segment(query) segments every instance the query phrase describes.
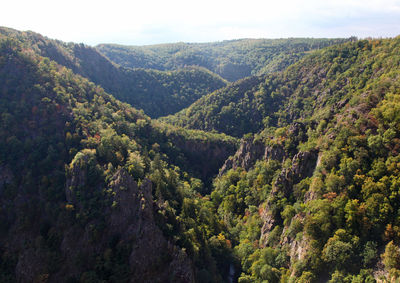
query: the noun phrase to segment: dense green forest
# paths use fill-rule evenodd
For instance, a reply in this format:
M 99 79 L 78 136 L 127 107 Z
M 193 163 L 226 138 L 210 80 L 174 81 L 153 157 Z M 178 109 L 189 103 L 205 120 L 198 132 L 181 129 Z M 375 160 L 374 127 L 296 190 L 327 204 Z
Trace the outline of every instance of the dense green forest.
M 372 64 L 376 64 L 376 57 L 383 56 L 381 50 L 364 50 L 357 45 L 365 44 L 369 41 L 358 41 L 316 51 L 289 67 L 285 71 L 261 76 L 255 76 L 240 80 L 201 98 L 190 106 L 175 114 L 160 119 L 169 123 L 188 128 L 200 129 L 220 132 L 239 137 L 249 133 L 256 133 L 266 128 L 285 126 L 299 119 L 310 120 L 315 113 L 321 116 L 317 119 L 323 118 L 339 111 L 348 100 L 354 97 L 354 91 L 365 91 L 366 87 L 379 79 L 372 74 L 370 69 Z M 386 60 L 394 60 L 394 54 L 389 53 Z M 381 72 L 392 72 L 394 68 L 384 68 Z M 385 52 L 398 52 L 395 48 Z M 367 60 L 367 56 L 373 57 Z
M 209 207 L 213 204 L 199 194 L 204 192 L 203 181 L 214 175 L 227 157 L 236 149 L 236 140 L 227 136 L 194 131 L 188 131 L 157 123 L 130 106 L 117 101 L 100 87 L 49 59 L 38 55 L 13 38 L 1 37 L 0 42 L 1 113 L 0 157 L 1 247 L 0 282 L 43 282 L 47 281 L 86 282 L 125 282 L 131 280 L 158 282 L 173 281 L 189 282 L 199 277 L 219 282 L 227 276 L 225 244 L 217 237 L 224 229 Z
M 12 29 L 0 27 L 0 34 L 15 38 L 23 43 L 24 47 L 30 49 L 34 52 L 55 61 L 61 65 L 71 69 L 74 73 L 79 74 L 100 85 L 118 99 L 128 103 L 138 109 L 143 109 L 146 114 L 153 118 L 175 113 L 191 104 L 202 96 L 226 85 L 226 81 L 217 75 L 201 67 L 188 67 L 173 71 L 162 72 L 154 70 L 125 68 L 117 65 L 106 58 L 93 48 L 82 44 L 68 43 L 49 39 L 33 32 L 20 32 Z
M 400 277 L 400 38 L 360 40 L 356 39 L 256 41 L 242 40 L 208 44 L 186 44 L 121 48 L 120 59 L 104 57 L 92 47 L 48 39 L 31 32 L 20 32 L 2 28 L 0 36 L 0 282 L 347 282 L 351 283 L 397 282 Z M 214 58 L 219 65 L 226 54 L 239 60 L 247 60 L 244 50 L 282 61 L 281 68 L 268 70 L 266 61 L 255 59 L 260 65 L 251 65 L 250 76 L 229 84 L 208 70 L 217 71 L 202 64 L 177 63 L 177 52 L 198 58 Z M 177 91 L 176 99 L 186 101 L 175 108 L 167 107 L 172 115 L 155 120 L 151 119 L 139 104 L 155 107 L 161 100 L 149 99 L 144 93 L 157 95 L 144 78 L 153 75 L 153 81 Z M 261 43 L 291 49 L 293 59 L 256 46 Z M 130 101 L 116 92 L 125 75 L 141 78 L 123 82 L 124 89 L 138 89 L 129 93 Z M 161 70 L 134 69 L 127 65 L 133 55 L 144 68 Z M 96 48 L 104 52 L 117 46 L 103 45 Z M 164 110 L 156 108 L 151 117 L 159 117 Z M 210 78 L 215 78 L 215 88 L 207 85 Z M 189 84 L 190 94 L 182 89 Z
M 399 231 L 400 224 L 399 171 L 398 164 L 399 158 L 400 38 L 385 40 L 364 40 L 337 46 L 316 52 L 280 74 L 265 77 L 265 81 L 242 94 L 242 100 L 255 96 L 249 102 L 257 105 L 257 95 L 263 95 L 267 99 L 277 99 L 279 107 L 267 114 L 268 119 L 263 119 L 262 130 L 254 136 L 247 135 L 237 153 L 226 162 L 220 177 L 215 180 L 211 199 L 216 204 L 218 213 L 228 228 L 235 255 L 239 258 L 242 271 L 238 282 L 278 282 L 316 282 L 320 281 L 339 282 L 374 282 L 378 279 L 391 282 L 398 280 L 400 273 Z M 247 123 L 254 123 L 251 111 L 247 115 Z M 240 103 L 232 105 L 240 110 Z
M 148 68 L 160 70 L 173 70 L 181 68 L 185 66 L 201 66 L 210 70 L 215 73 L 232 82 L 251 75 L 266 73 L 270 73 L 283 70 L 288 66 L 292 64 L 308 53 L 313 50 L 348 41 L 355 40 L 355 38 L 343 39 L 324 39 L 302 38 L 292 38 L 290 39 L 246 39 L 234 40 L 211 43 L 182 43 L 140 46 L 127 46 L 111 44 L 103 44 L 96 46 L 96 49 L 113 61 L 123 66 L 133 68 Z

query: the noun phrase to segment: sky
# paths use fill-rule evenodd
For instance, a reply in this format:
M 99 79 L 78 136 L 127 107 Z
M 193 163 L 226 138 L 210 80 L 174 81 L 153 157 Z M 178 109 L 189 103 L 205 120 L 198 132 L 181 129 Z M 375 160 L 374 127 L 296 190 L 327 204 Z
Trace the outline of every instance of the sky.
M 356 36 L 360 38 L 371 37 L 393 37 L 400 34 L 400 0 L 239 0 L 139 0 L 126 1 L 122 0 L 67 0 L 7 0 L 1 5 L 0 16 L 0 25 L 20 30 L 31 30 L 51 38 L 68 42 L 83 43 L 93 46 L 102 43 L 114 43 L 130 45 L 141 45 L 176 42 L 205 42 L 244 38 L 331 37 L 345 37 Z

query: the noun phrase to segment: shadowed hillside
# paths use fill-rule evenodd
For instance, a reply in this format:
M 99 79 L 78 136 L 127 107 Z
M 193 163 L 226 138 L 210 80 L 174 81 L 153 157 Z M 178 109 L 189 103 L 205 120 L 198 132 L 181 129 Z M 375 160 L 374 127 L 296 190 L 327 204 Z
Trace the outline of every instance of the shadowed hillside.
M 263 74 L 260 68 L 250 65 L 254 75 L 228 84 L 202 67 L 191 67 L 174 71 L 160 71 L 120 67 L 90 47 L 47 39 L 31 32 L 20 32 L 1 28 L 0 40 L 0 282 L 344 282 L 398 282 L 400 274 L 400 38 L 348 41 L 304 54 L 297 62 L 278 72 Z M 190 46 L 199 48 L 210 44 L 174 44 L 139 49 L 160 56 L 158 63 L 164 66 L 167 50 L 191 54 Z M 166 109 L 175 111 L 200 96 L 197 101 L 174 115 L 153 120 L 142 111 L 116 99 L 125 92 L 136 94 L 125 98 L 147 107 L 156 116 Z M 259 51 L 245 39 L 239 41 L 216 43 L 235 59 L 239 50 Z M 224 84 L 215 88 L 206 83 L 211 77 Z M 246 44 L 249 46 L 229 51 L 228 44 Z M 302 40 L 266 41 L 300 44 Z M 335 41 L 306 40 L 307 44 Z M 225 55 L 216 53 L 218 65 Z M 170 90 L 179 90 L 180 95 L 171 94 Z M 115 92 L 108 94 L 107 83 Z
M 146 114 L 152 117 L 157 117 L 175 113 L 183 108 L 188 106 L 202 96 L 226 85 L 226 81 L 217 75 L 203 68 L 197 67 L 183 68 L 179 70 L 165 72 L 142 69 L 133 69 L 121 67 L 112 62 L 102 55 L 94 48 L 82 44 L 68 43 L 49 39 L 33 32 L 21 32 L 6 28 L 0 28 L 0 34 L 18 39 L 23 42 L 24 46 L 43 56 L 55 61 L 61 65 L 71 69 L 74 73 L 79 74 L 100 85 L 108 92 L 121 101 L 126 102 L 139 109 L 143 109 Z

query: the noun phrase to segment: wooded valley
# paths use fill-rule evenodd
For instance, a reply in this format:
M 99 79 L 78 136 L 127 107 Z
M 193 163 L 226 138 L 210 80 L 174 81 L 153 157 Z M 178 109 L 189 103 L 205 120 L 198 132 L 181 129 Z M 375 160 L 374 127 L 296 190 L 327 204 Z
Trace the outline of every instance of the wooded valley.
M 283 39 L 246 39 L 208 43 L 181 43 L 145 46 L 99 45 L 94 47 L 51 39 L 33 32 L 23 32 L 3 27 L 0 31 L 0 282 L 336 282 L 397 282 L 400 278 L 400 38 L 360 40 L 356 38 L 318 39 L 299 38 Z

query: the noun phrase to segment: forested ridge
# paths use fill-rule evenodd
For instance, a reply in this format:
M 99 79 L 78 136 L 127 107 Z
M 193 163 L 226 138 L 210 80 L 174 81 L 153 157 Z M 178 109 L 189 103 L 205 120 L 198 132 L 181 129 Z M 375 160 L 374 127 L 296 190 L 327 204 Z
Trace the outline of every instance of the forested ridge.
M 249 76 L 266 73 L 270 73 L 283 70 L 288 66 L 296 62 L 310 51 L 341 43 L 348 41 L 355 40 L 355 38 L 341 39 L 343 38 L 331 39 L 297 38 L 292 38 L 288 39 L 251 39 L 229 40 L 219 42 L 205 43 L 184 43 L 166 44 L 142 46 L 129 46 L 110 44 L 103 44 L 96 46 L 96 49 L 113 61 L 123 66 L 133 68 L 148 68 L 160 70 L 172 70 L 181 68 L 184 66 L 201 66 L 210 70 L 215 73 L 232 82 Z
M 225 263 L 215 259 L 226 253 L 217 236 L 222 232 L 222 226 L 208 208 L 212 203 L 199 195 L 204 189 L 202 181 L 214 175 L 227 157 L 235 151 L 236 140 L 227 136 L 194 131 L 188 131 L 157 123 L 133 108 L 116 100 L 100 87 L 60 65 L 36 54 L 15 39 L 3 37 L 0 42 L 1 110 L 0 146 L 1 174 L 1 237 L 0 282 L 64 281 L 69 282 L 118 282 L 135 281 L 154 282 L 177 281 L 186 282 L 202 276 L 219 282 L 226 274 Z
M 254 97 L 250 102 L 258 106 L 257 94 L 264 95 L 268 99 L 277 100 L 280 106 L 263 119 L 257 134 L 245 136 L 237 153 L 226 162 L 219 177 L 215 181 L 211 198 L 216 204 L 220 218 L 224 219 L 230 233 L 235 255 L 239 258 L 242 271 L 238 282 L 280 282 L 374 282 L 378 280 L 393 282 L 399 279 L 399 207 L 399 127 L 398 110 L 399 104 L 400 38 L 382 40 L 364 40 L 328 48 L 314 53 L 280 74 L 265 77 L 265 81 L 246 92 L 236 95 L 242 100 Z M 249 111 L 246 121 L 252 123 L 253 113 Z M 233 102 L 232 108 L 241 106 Z M 218 101 L 210 96 L 208 101 Z M 231 118 L 232 123 L 239 121 Z
M 400 275 L 400 38 L 359 40 L 354 39 L 316 40 L 243 40 L 206 44 L 178 44 L 138 47 L 121 47 L 120 59 L 106 58 L 91 47 L 48 39 L 31 32 L 23 32 L 2 28 L 0 36 L 0 282 L 358 282 L 396 282 Z M 250 75 L 229 84 L 210 71 L 217 72 L 208 66 L 176 61 L 178 51 L 185 58 L 219 58 L 248 58 L 237 55 L 244 49 L 283 62 L 278 72 L 271 72 L 269 62 L 257 59 L 258 68 L 252 65 Z M 257 47 L 260 43 L 288 48 L 297 59 L 293 59 Z M 151 76 L 153 81 L 179 93 L 171 100 L 154 86 L 146 76 Z M 163 70 L 131 69 L 128 65 L 133 55 L 143 67 Z M 156 120 L 150 118 L 140 105 L 145 105 L 154 117 L 173 114 Z M 202 52 L 211 46 L 218 47 L 211 57 Z M 116 91 L 120 88 L 128 89 L 129 101 Z M 104 45 L 96 47 L 103 52 L 118 47 Z M 215 78 L 215 87 L 209 88 L 209 78 Z M 121 79 L 140 77 L 119 85 Z M 298 57 L 294 51 L 297 46 L 303 46 Z M 318 44 L 323 49 L 310 51 Z M 188 84 L 190 91 L 181 90 Z
M 226 85 L 226 81 L 217 75 L 203 68 L 194 66 L 172 71 L 164 72 L 140 68 L 135 69 L 122 67 L 109 60 L 92 47 L 83 44 L 67 43 L 56 40 L 49 39 L 39 34 L 32 32 L 20 32 L 12 29 L 0 27 L 0 34 L 15 38 L 23 43 L 25 47 L 70 69 L 75 73 L 83 76 L 95 83 L 100 85 L 107 91 L 111 93 L 118 99 L 142 110 L 152 118 L 175 113 L 191 104 L 203 95 Z
M 386 60 L 396 60 L 391 52 L 397 52 L 396 47 L 391 50 L 377 49 L 372 49 L 368 41 L 357 41 L 323 49 L 314 52 L 281 72 L 259 76 L 255 76 L 240 80 L 203 97 L 187 108 L 173 115 L 160 119 L 164 121 L 187 128 L 200 129 L 221 132 L 235 136 L 240 137 L 248 133 L 255 133 L 267 128 L 286 125 L 300 119 L 308 120 L 316 113 L 329 113 L 340 110 L 345 102 L 339 103 L 340 100 L 344 101 L 354 97 L 354 92 L 361 92 L 372 83 L 380 79 L 376 77 L 371 69 L 373 64 L 377 64 L 376 59 L 385 56 Z M 383 72 L 392 72 L 394 67 L 390 67 L 379 70 Z M 381 44 L 388 44 L 384 40 Z M 383 50 L 389 54 L 381 52 Z

